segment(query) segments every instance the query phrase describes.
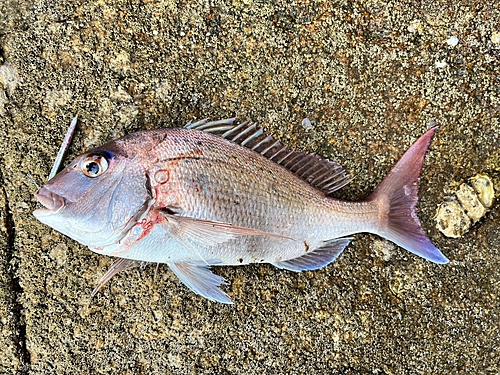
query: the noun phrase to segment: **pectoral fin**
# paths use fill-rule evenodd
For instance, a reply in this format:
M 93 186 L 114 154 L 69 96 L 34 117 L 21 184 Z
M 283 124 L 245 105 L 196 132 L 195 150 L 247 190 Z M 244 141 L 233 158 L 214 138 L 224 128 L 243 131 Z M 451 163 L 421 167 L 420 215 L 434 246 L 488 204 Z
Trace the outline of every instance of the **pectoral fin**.
M 280 262 L 272 263 L 275 267 L 296 272 L 319 269 L 331 263 L 341 254 L 344 249 L 350 242 L 353 238 L 340 238 L 338 239 L 330 240 L 325 242 L 324 245 L 296 258 Z
M 228 304 L 233 304 L 228 295 L 218 288 L 218 286 L 227 284 L 223 278 L 213 273 L 206 264 L 199 262 L 178 262 L 176 263 L 167 263 L 176 276 L 190 289 L 194 292 L 210 300 Z
M 293 240 L 291 238 L 272 233 L 245 227 L 238 226 L 228 223 L 201 219 L 174 215 L 162 212 L 162 215 L 167 219 L 172 234 L 177 237 L 204 246 L 211 246 L 219 244 L 241 236 L 266 236 L 287 239 Z

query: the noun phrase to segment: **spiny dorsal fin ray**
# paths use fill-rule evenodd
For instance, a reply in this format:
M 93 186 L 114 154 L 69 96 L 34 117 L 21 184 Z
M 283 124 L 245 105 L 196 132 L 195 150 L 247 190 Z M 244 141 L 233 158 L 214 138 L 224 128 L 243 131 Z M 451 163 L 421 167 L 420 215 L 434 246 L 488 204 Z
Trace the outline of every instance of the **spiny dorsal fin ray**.
M 299 152 L 291 150 L 272 137 L 265 134 L 262 128 L 257 127 L 257 124 L 247 121 L 239 123 L 236 118 L 231 118 L 215 121 L 209 121 L 206 119 L 193 123 L 186 124 L 185 128 L 198 130 L 214 134 L 238 144 L 258 153 L 272 161 L 283 166 L 304 180 L 325 193 L 330 194 L 348 184 L 353 179 L 339 164 L 312 153 Z

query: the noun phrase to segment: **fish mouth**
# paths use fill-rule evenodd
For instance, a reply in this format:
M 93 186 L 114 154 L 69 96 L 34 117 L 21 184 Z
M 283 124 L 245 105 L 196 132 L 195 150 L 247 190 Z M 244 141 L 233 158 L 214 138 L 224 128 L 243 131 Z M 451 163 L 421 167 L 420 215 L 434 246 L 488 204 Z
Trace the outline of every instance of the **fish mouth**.
M 43 186 L 38 192 L 34 195 L 38 202 L 43 205 L 47 209 L 40 209 L 36 211 L 49 211 L 52 213 L 56 213 L 66 205 L 66 199 L 58 194 L 52 192 Z

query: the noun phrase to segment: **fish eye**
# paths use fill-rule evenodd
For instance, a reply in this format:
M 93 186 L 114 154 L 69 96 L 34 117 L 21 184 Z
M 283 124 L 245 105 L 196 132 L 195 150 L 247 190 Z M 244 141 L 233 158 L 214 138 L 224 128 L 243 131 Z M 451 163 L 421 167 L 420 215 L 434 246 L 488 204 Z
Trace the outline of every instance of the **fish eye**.
M 93 178 L 97 177 L 104 173 L 108 168 L 109 164 L 108 160 L 103 156 L 98 154 L 88 156 L 80 162 L 80 168 L 83 173 L 88 177 Z

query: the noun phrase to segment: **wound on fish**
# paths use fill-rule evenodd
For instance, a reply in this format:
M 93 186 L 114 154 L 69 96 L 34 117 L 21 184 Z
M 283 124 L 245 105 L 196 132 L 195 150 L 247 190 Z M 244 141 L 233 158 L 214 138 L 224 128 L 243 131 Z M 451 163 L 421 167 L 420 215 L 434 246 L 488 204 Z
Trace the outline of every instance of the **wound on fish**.
M 101 279 L 92 296 L 116 274 L 138 262 L 165 263 L 190 290 L 212 301 L 231 303 L 229 296 L 219 287 L 227 282 L 212 272 L 212 266 L 270 263 L 278 268 L 297 272 L 322 268 L 334 261 L 349 244 L 354 234 L 364 232 L 376 234 L 429 261 L 442 264 L 449 261 L 430 241 L 424 232 L 416 213 L 420 173 L 426 152 L 437 127 L 430 129 L 415 142 L 376 189 L 364 200 L 353 202 L 332 198 L 331 194 L 349 183 L 353 179 L 339 164 L 312 153 L 294 151 L 268 135 L 254 123 L 227 119 L 211 122 L 204 120 L 183 127 L 137 132 L 113 141 L 79 156 L 34 195 L 45 208 L 33 212 L 39 220 L 101 254 L 117 257 L 117 261 Z

